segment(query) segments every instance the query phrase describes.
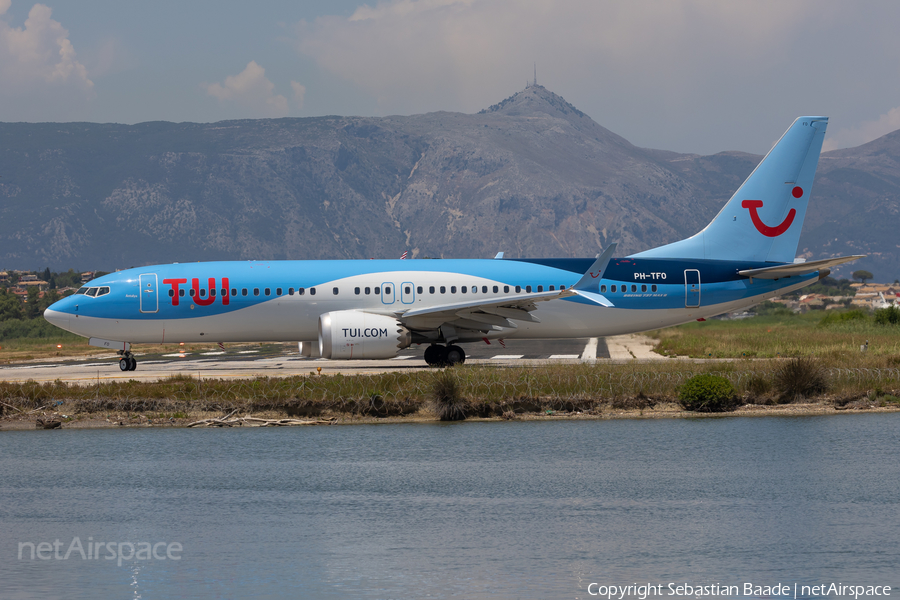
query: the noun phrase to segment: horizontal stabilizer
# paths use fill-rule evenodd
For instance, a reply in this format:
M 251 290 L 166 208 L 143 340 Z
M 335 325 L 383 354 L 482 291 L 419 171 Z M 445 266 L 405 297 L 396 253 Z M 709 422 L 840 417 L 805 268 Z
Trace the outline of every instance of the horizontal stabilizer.
M 605 307 L 613 307 L 614 305 L 607 298 L 600 294 L 576 289 L 574 290 L 577 295 L 587 299 L 595 303 Z
M 857 260 L 867 255 L 854 255 L 843 257 L 813 261 L 801 263 L 795 263 L 754 269 L 750 269 L 738 271 L 738 274 L 749 278 L 770 279 L 778 279 L 786 277 L 805 275 L 841 264 Z

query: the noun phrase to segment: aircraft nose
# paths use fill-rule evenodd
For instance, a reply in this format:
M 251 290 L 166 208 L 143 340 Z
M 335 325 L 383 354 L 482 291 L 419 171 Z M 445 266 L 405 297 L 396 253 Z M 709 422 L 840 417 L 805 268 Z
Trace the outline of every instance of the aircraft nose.
M 51 306 L 44 311 L 44 317 L 47 321 L 56 326 L 61 328 L 66 329 L 69 321 L 69 314 L 62 311 L 54 310 Z

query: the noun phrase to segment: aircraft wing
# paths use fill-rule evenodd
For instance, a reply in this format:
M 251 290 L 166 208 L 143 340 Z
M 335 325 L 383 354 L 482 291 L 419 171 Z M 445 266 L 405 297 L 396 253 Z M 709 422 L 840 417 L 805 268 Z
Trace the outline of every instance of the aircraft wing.
M 517 294 L 500 298 L 490 298 L 452 303 L 425 308 L 408 310 L 397 315 L 406 325 L 416 329 L 431 329 L 446 324 L 462 328 L 484 331 L 518 328 L 514 321 L 540 322 L 538 318 L 531 313 L 537 309 L 537 303 L 576 296 L 580 296 L 602 306 L 612 307 L 612 303 L 599 293 L 598 287 L 600 279 L 617 245 L 612 243 L 597 259 L 577 283 L 569 289 L 563 290 Z
M 770 279 L 778 279 L 786 277 L 804 275 L 856 260 L 867 255 L 854 255 L 849 256 L 799 263 L 788 264 L 754 269 L 750 269 L 738 271 L 738 274 L 749 278 Z

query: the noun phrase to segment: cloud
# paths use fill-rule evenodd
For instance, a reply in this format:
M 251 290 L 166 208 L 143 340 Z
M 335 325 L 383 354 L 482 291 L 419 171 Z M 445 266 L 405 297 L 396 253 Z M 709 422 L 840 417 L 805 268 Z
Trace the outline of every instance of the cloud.
M 224 83 L 205 84 L 207 93 L 223 102 L 232 102 L 254 113 L 252 116 L 281 117 L 288 115 L 288 101 L 286 97 L 280 94 L 275 94 L 275 86 L 265 75 L 265 69 L 251 60 L 243 71 L 236 75 L 226 77 Z M 295 96 L 297 91 L 295 87 Z
M 291 85 L 293 92 L 294 105 L 298 109 L 302 108 L 304 103 L 306 90 L 305 86 L 295 81 L 291 81 Z
M 823 144 L 823 151 L 854 147 L 874 140 L 887 134 L 900 129 L 900 107 L 896 107 L 881 116 L 877 120 L 864 122 L 855 127 L 842 129 L 827 137 Z
M 665 95 L 669 103 L 690 105 L 700 85 L 711 85 L 710 95 L 718 98 L 760 72 L 760 64 L 777 61 L 796 37 L 793 32 L 804 19 L 809 23 L 829 12 L 827 8 L 812 12 L 810 0 L 787 3 L 775 0 L 745 3 L 698 0 L 599 2 L 592 0 L 570 0 L 562 4 L 536 0 L 394 0 L 359 7 L 350 17 L 328 16 L 295 25 L 296 49 L 327 71 L 349 81 L 376 99 L 384 110 L 399 112 L 447 109 L 474 111 L 489 105 L 522 86 L 530 75 L 532 61 L 537 61 L 539 81 L 578 81 L 582 89 L 628 98 L 623 105 L 648 94 Z M 613 95 L 607 86 L 618 86 Z
M 23 27 L 14 27 L 8 21 L 6 14 L 11 5 L 11 0 L 0 0 L 0 82 L 0 96 L 7 99 L 3 118 L 21 118 L 29 113 L 29 105 L 39 104 L 44 114 L 50 109 L 51 115 L 62 115 L 94 96 L 93 84 L 84 65 L 77 60 L 75 50 L 68 36 L 68 31 L 57 21 L 51 19 L 52 9 L 42 4 L 36 4 L 31 8 Z

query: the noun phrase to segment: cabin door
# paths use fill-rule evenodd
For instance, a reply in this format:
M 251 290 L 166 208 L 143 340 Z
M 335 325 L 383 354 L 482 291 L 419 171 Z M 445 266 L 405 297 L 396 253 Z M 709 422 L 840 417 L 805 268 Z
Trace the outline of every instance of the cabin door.
M 142 274 L 139 276 L 140 290 L 140 313 L 154 313 L 158 312 L 157 274 Z
M 700 306 L 701 283 L 699 269 L 684 270 L 685 278 L 685 308 L 695 308 Z

